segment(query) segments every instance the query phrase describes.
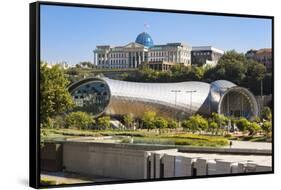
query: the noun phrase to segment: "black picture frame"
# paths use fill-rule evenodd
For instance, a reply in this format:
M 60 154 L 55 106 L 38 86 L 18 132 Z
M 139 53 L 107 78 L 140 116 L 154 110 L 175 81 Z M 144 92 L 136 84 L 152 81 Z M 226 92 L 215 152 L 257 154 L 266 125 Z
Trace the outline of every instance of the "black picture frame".
M 227 13 L 194 11 L 182 10 L 158 9 L 154 8 L 130 7 L 122 6 L 100 5 L 69 3 L 67 3 L 40 1 L 40 2 L 29 3 L 29 13 L 30 17 L 29 20 L 30 56 L 30 60 L 29 69 L 30 73 L 29 84 L 29 122 L 30 124 L 29 133 L 29 185 L 34 188 L 47 188 L 62 187 L 85 186 L 92 185 L 115 184 L 127 183 L 159 181 L 206 178 L 223 177 L 228 177 L 250 175 L 269 174 L 273 174 L 275 170 L 274 163 L 274 97 L 274 16 L 257 15 L 239 14 Z M 235 174 L 228 174 L 207 176 L 185 177 L 177 177 L 161 179 L 143 180 L 132 180 L 108 182 L 85 183 L 58 185 L 50 185 L 44 186 L 40 185 L 40 90 L 40 19 L 40 5 L 50 5 L 59 6 L 76 7 L 97 8 L 122 10 L 145 11 L 154 12 L 173 13 L 177 13 L 201 15 L 226 16 L 250 18 L 261 18 L 270 19 L 272 23 L 272 80 L 272 132 L 272 171 L 268 172 L 243 173 Z

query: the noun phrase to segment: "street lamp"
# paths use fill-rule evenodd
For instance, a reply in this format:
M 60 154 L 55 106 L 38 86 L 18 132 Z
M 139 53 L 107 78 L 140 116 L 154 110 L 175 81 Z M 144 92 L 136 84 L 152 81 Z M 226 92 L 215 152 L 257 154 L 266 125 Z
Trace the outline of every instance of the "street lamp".
M 172 90 L 170 91 L 175 93 L 175 108 L 176 110 L 177 102 L 177 93 L 181 92 L 181 90 Z M 174 114 L 175 112 L 175 117 L 174 115 L 175 119 L 177 119 L 176 114 L 177 114 L 175 110 Z M 179 122 L 178 120 L 178 124 L 179 126 Z
M 177 104 L 177 93 L 182 91 L 180 90 L 172 90 L 170 91 L 175 93 L 175 108 Z
M 192 93 L 197 92 L 196 90 L 192 90 L 190 91 L 186 91 L 186 93 L 190 93 L 190 113 L 192 113 Z

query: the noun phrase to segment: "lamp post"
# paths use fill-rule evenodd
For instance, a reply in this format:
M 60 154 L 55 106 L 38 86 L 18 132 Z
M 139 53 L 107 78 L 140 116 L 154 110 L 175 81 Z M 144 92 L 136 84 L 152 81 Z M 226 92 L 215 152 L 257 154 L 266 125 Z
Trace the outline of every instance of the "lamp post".
M 190 93 L 190 113 L 192 113 L 192 93 L 197 92 L 196 90 L 189 90 L 191 91 L 186 91 L 186 93 Z
M 176 110 L 177 102 L 177 93 L 181 92 L 181 90 L 172 90 L 170 91 L 175 93 L 175 108 Z M 175 117 L 174 115 L 175 119 L 177 119 L 176 116 L 176 115 L 177 114 L 175 110 Z M 179 122 L 178 120 L 178 124 L 179 126 Z
M 175 93 L 175 108 L 177 104 L 177 93 L 182 91 L 180 90 L 172 90 L 170 91 Z

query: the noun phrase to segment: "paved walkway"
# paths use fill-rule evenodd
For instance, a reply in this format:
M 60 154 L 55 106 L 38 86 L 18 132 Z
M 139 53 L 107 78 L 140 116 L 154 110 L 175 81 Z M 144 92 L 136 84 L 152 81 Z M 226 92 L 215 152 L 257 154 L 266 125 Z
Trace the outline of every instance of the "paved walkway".
M 232 148 L 250 149 L 262 149 L 271 150 L 272 146 L 272 143 L 264 142 L 259 142 L 243 141 L 232 141 Z
M 114 181 L 119 180 L 121 179 L 108 178 L 100 176 L 85 176 L 78 174 L 71 173 L 65 172 L 42 172 L 41 175 L 41 179 L 55 181 L 57 185 L 60 184 L 69 184 L 80 183 L 99 182 Z

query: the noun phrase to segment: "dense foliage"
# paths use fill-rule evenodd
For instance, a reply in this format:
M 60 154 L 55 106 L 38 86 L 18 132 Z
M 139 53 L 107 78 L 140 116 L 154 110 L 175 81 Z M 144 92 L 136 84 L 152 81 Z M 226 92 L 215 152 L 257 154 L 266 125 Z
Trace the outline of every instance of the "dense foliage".
M 228 80 L 236 84 L 250 89 L 255 95 L 260 95 L 261 91 L 261 80 L 263 83 L 263 94 L 272 94 L 272 75 L 271 71 L 267 72 L 264 65 L 251 59 L 247 59 L 244 54 L 238 53 L 233 50 L 225 53 L 220 59 L 218 63 L 215 67 L 201 66 L 202 67 L 194 66 L 184 66 L 180 64 L 174 66 L 168 71 L 155 71 L 145 66 L 142 67 L 138 70 L 136 75 L 128 75 L 124 76 L 124 80 L 140 82 L 170 82 L 193 81 L 197 81 L 212 82 L 216 80 Z
M 40 119 L 41 123 L 43 126 L 47 125 L 50 121 L 51 118 L 67 111 L 74 107 L 74 103 L 72 98 L 70 94 L 67 89 L 67 84 L 68 86 L 69 82 L 64 75 L 64 73 L 62 69 L 57 65 L 52 67 L 53 68 L 48 68 L 46 64 L 42 63 L 41 62 L 40 69 Z
M 95 122 L 95 121 L 92 116 L 84 112 L 77 111 L 79 112 L 72 112 L 70 113 L 65 117 L 66 125 L 67 128 L 86 129 L 90 128 Z
M 97 121 L 97 125 L 98 129 L 108 129 L 110 126 L 110 117 L 108 116 L 101 116 L 103 117 L 99 117 Z

